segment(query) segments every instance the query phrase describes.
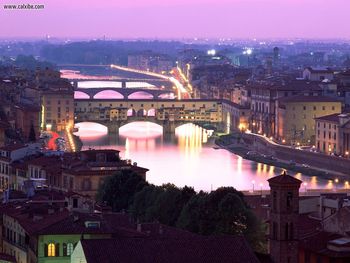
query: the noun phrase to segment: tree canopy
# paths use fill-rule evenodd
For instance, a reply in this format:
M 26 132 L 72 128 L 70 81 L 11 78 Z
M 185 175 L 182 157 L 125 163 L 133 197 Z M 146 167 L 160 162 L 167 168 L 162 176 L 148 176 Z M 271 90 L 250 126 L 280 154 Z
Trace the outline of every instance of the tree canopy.
M 244 200 L 243 194 L 232 187 L 223 187 L 209 193 L 201 191 L 197 194 L 193 188 L 186 186 L 182 188 L 177 187 L 171 184 L 167 184 L 160 186 L 149 184 L 140 176 L 130 171 L 125 170 L 117 173 L 113 176 L 107 178 L 100 188 L 97 195 L 97 200 L 105 202 L 112 207 L 114 211 L 128 210 L 138 222 L 159 222 L 166 225 L 181 228 L 196 233 L 204 235 L 222 234 L 233 235 L 244 235 L 251 244 L 255 250 L 262 252 L 265 248 L 265 231 L 264 226 L 251 210 Z

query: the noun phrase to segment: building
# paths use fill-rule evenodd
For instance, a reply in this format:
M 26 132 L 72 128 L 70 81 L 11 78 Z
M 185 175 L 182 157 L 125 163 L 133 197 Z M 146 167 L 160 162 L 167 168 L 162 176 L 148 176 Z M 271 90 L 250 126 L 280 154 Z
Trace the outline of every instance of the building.
M 22 137 L 29 141 L 29 137 L 32 126 L 33 128 L 36 136 L 36 140 L 39 136 L 40 134 L 40 108 L 39 106 L 20 104 L 15 106 L 16 114 L 16 129 L 24 136 Z
M 271 191 L 270 205 L 269 232 L 269 251 L 273 262 L 284 263 L 298 263 L 298 231 L 296 227 L 297 225 L 299 213 L 299 189 L 302 182 L 289 175 L 284 172 L 283 174 L 272 178 L 268 180 Z
M 335 154 L 344 156 L 349 158 L 350 144 L 350 118 L 349 114 L 340 114 L 336 113 L 336 114 L 327 115 L 316 119 L 316 147 L 319 152 L 330 154 Z
M 304 69 L 303 74 L 303 79 L 313 81 L 322 81 L 326 79 L 331 81 L 332 80 L 334 79 L 334 71 L 329 68 L 316 68 L 308 67 Z
M 277 132 L 275 136 L 280 141 L 288 144 L 297 145 L 306 144 L 310 145 L 315 143 L 315 136 L 316 126 L 315 119 L 324 116 L 336 113 L 341 113 L 342 109 L 342 102 L 336 98 L 321 96 L 302 96 L 300 95 L 291 97 L 281 98 L 276 102 L 277 115 L 276 116 L 276 122 Z
M 67 130 L 66 128 L 72 129 L 74 125 L 74 92 L 71 88 L 71 90 L 62 89 L 64 90 L 48 90 L 42 92 L 42 98 L 41 121 L 41 128 L 44 130 L 51 130 L 59 132 Z
M 12 188 L 14 184 L 15 179 L 12 175 L 12 164 L 16 161 L 18 161 L 26 157 L 36 154 L 40 148 L 39 144 L 34 143 L 34 144 L 25 145 L 21 144 L 16 144 L 4 146 L 0 148 L 0 188 L 3 189 Z
M 241 262 L 250 263 L 258 263 L 259 261 L 242 236 L 221 236 L 207 237 L 196 235 L 183 237 L 180 233 L 176 237 L 170 237 L 165 234 L 161 234 L 157 237 L 131 238 L 99 239 L 80 240 L 75 249 L 71 257 L 71 263 L 86 263 L 109 262 L 167 262 L 171 263 L 180 262 L 208 263 L 215 262 L 228 262 L 237 263 Z
M 135 225 L 127 213 L 73 213 L 73 214 L 36 232 L 35 234 L 31 236 L 31 241 L 36 245 L 34 249 L 30 248 L 30 252 L 34 257 L 32 258 L 33 262 L 44 263 L 53 262 L 70 263 L 74 248 L 75 248 L 81 239 L 95 239 L 128 238 L 138 238 L 143 237 L 146 235 L 137 231 Z
M 89 151 L 84 151 L 68 156 L 64 159 L 68 160 L 62 163 L 61 173 L 56 177 L 58 178 L 55 185 L 55 175 L 49 176 L 47 178 L 47 182 L 49 186 L 67 191 L 72 191 L 93 197 L 95 196 L 99 187 L 104 181 L 106 177 L 111 176 L 117 172 L 122 170 L 125 171 L 134 172 L 146 179 L 147 169 L 137 166 L 136 163 L 132 164 L 131 161 L 121 159 L 117 150 L 87 150 Z
M 122 160 L 119 155 L 119 151 L 113 150 L 88 150 L 75 153 L 66 153 L 59 155 L 47 155 L 39 154 L 30 156 L 28 155 L 21 155 L 21 157 L 11 161 L 7 159 L 0 160 L 3 164 L 4 173 L 0 173 L 1 178 L 0 183 L 3 181 L 3 188 L 9 186 L 14 189 L 25 190 L 25 185 L 28 180 L 33 181 L 35 186 L 46 187 L 66 192 L 73 192 L 94 198 L 100 185 L 101 185 L 106 177 L 111 176 L 120 170 L 138 173 L 141 177 L 146 178 L 147 169 L 137 166 L 136 163 L 132 164 L 131 160 Z
M 3 147 L 5 144 L 6 139 L 5 132 L 8 127 L 8 126 L 5 122 L 1 121 L 0 122 L 0 147 Z
M 245 89 L 249 90 L 251 96 L 250 100 L 251 110 L 251 127 L 253 132 L 267 135 L 268 137 L 273 136 L 278 137 L 278 126 L 277 121 L 278 111 L 278 107 L 276 107 L 276 101 L 279 99 L 288 99 L 289 97 L 302 96 L 314 96 L 319 95 L 322 91 L 318 84 L 305 81 L 285 81 L 278 80 L 265 82 L 267 81 L 249 83 Z

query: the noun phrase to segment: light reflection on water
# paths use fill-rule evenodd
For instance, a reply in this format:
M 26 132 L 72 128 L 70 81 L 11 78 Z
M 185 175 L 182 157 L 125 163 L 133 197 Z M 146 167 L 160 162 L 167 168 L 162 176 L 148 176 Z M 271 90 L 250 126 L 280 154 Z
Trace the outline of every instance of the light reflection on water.
M 77 124 L 79 132 L 75 134 L 80 136 L 84 144 L 84 148 L 103 148 L 116 149 L 120 151 L 122 157 L 136 162 L 140 166 L 150 169 L 147 175 L 147 180 L 151 183 L 159 185 L 166 183 L 172 183 L 178 186 L 191 185 L 197 190 L 204 190 L 208 191 L 221 186 L 233 186 L 240 190 L 252 190 L 253 186 L 256 191 L 263 189 L 268 189 L 268 184 L 266 180 L 276 175 L 281 173 L 281 169 L 271 166 L 246 160 L 223 149 L 214 149 L 212 141 L 208 137 L 207 131 L 193 124 L 187 124 L 177 128 L 174 138 L 170 141 L 163 139 L 162 127 L 156 124 L 147 122 L 134 122 L 121 127 L 118 136 L 112 134 L 108 135 L 107 130 L 104 126 L 93 123 L 83 123 Z M 307 188 L 328 188 L 332 186 L 326 182 L 319 182 L 316 177 L 307 177 L 300 174 L 294 176 L 307 183 Z

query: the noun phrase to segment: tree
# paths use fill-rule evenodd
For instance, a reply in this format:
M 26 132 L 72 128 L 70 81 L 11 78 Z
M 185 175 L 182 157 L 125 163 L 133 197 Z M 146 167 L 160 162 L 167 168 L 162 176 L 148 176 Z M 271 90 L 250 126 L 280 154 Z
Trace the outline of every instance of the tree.
M 114 175 L 106 178 L 103 184 L 99 188 L 96 197 L 98 201 L 106 202 L 110 206 L 112 207 L 113 211 L 120 211 L 128 208 L 133 201 L 134 195 L 145 187 L 148 183 L 141 176 L 132 171 L 128 170 L 123 170 L 118 172 Z
M 145 187 L 140 191 L 135 194 L 132 205 L 130 206 L 130 210 L 132 214 L 138 221 L 143 222 L 150 222 L 156 220 L 156 209 L 154 205 L 156 200 L 163 190 L 161 187 L 156 186 L 152 185 L 149 185 Z
M 264 251 L 265 245 L 265 230 L 262 223 L 258 220 L 244 201 L 243 194 L 231 187 L 222 187 L 208 194 L 202 192 L 192 197 L 183 208 L 177 222 L 177 226 L 192 232 L 205 235 L 220 234 L 224 234 L 235 235 L 240 234 L 245 236 L 256 251 Z
M 29 136 L 28 138 L 30 142 L 35 142 L 36 140 L 36 136 L 34 126 L 32 122 L 30 129 Z

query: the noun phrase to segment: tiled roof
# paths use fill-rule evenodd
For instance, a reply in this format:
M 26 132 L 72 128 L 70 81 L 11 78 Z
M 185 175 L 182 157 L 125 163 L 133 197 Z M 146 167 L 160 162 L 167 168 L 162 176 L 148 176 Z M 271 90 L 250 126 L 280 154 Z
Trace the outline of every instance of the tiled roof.
M 10 144 L 12 145 L 8 145 L 1 147 L 0 146 L 0 150 L 7 151 L 13 151 L 26 147 L 26 145 L 22 144 Z
M 102 214 L 98 214 L 76 213 L 71 215 L 63 220 L 49 226 L 40 230 L 38 234 L 42 235 L 55 234 L 112 234 L 119 237 L 131 237 L 146 236 L 136 230 L 135 224 L 133 224 L 130 218 L 127 214 L 118 213 Z M 95 228 L 88 228 L 85 224 L 87 221 L 92 222 L 99 222 L 100 226 Z
M 0 253 L 0 262 L 8 262 L 15 263 L 17 262 L 15 257 L 14 256 L 3 253 Z
M 123 238 L 99 240 L 82 240 L 81 242 L 87 262 L 87 263 L 104 262 L 108 263 L 117 262 L 142 262 L 146 263 L 151 262 L 161 262 L 176 263 L 180 262 L 203 263 L 221 262 L 242 263 L 258 263 L 259 261 L 243 237 L 239 236 L 221 236 L 211 237 L 197 236 L 194 238 L 185 238 L 179 239 L 162 237 L 156 238 Z
M 340 114 L 338 113 L 333 114 L 324 116 L 322 116 L 315 119 L 317 120 L 326 121 L 338 123 L 339 121 L 339 116 Z
M 335 240 L 341 238 L 343 238 L 343 236 L 335 233 L 331 233 L 323 231 L 319 231 L 299 241 L 299 247 L 303 248 L 305 250 L 313 252 L 319 254 L 328 256 L 334 258 L 345 258 L 349 259 L 350 257 L 350 251 L 346 252 L 331 250 L 327 248 L 327 245 L 329 241 Z
M 277 185 L 275 184 L 282 185 L 296 185 L 301 186 L 299 185 L 303 182 L 289 175 L 284 172 L 283 174 L 276 176 L 272 178 L 268 179 L 268 181 L 270 185 L 272 184 Z
M 43 210 L 48 209 L 41 205 L 41 211 L 40 209 L 28 211 L 24 211 L 22 207 L 10 210 L 6 212 L 6 214 L 16 219 L 29 235 L 35 234 L 37 232 L 49 226 L 62 220 L 68 216 L 68 210 L 58 211 L 51 214 L 44 214 Z M 35 217 L 36 211 L 37 213 L 38 217 Z

